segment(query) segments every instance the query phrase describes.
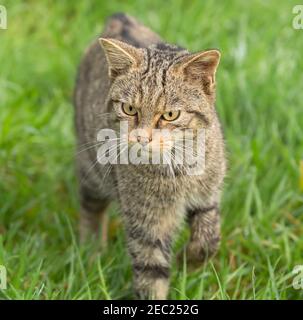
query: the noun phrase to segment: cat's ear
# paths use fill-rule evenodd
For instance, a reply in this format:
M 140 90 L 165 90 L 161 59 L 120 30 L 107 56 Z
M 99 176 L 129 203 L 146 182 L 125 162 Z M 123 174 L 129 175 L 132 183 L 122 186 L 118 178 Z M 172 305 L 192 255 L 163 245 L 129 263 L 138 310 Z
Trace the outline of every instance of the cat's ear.
M 100 38 L 99 41 L 105 53 L 109 68 L 109 77 L 113 78 L 126 72 L 131 67 L 135 67 L 139 65 L 143 58 L 143 55 L 141 50 L 123 42 L 114 39 L 104 38 Z
M 178 61 L 177 67 L 179 71 L 182 71 L 186 81 L 187 80 L 196 82 L 200 82 L 204 85 L 205 92 L 211 94 L 215 86 L 215 76 L 216 72 L 220 59 L 221 53 L 217 50 L 209 50 L 198 53 L 191 54 Z

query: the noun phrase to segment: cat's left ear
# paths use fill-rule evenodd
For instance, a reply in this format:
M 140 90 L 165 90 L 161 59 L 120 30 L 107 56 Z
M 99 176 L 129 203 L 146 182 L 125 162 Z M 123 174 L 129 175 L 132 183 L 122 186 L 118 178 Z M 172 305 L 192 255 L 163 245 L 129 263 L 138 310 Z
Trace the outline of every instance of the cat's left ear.
M 114 39 L 104 38 L 100 38 L 99 41 L 104 51 L 107 61 L 109 69 L 109 76 L 112 78 L 118 77 L 117 76 L 127 72 L 131 67 L 135 67 L 139 65 L 143 58 L 143 54 L 141 50 L 134 47 L 121 41 Z
M 216 72 L 220 59 L 221 53 L 217 50 L 209 50 L 198 53 L 191 54 L 178 61 L 178 65 L 177 66 L 178 70 L 182 70 L 185 80 L 197 82 L 201 82 L 203 85 L 206 92 L 210 94 L 213 90 L 215 86 L 215 76 Z

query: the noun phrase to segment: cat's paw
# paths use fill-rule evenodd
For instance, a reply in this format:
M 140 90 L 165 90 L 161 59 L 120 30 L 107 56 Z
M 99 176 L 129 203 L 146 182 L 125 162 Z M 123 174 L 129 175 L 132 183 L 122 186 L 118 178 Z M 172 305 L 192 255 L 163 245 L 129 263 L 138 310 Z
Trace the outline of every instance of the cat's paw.
M 206 250 L 205 248 L 201 247 L 200 243 L 191 242 L 177 254 L 177 263 L 180 268 L 184 268 L 184 263 L 186 263 L 186 266 L 189 271 L 194 271 L 204 266 L 205 262 L 206 262 L 216 254 L 218 247 L 219 246 L 212 247 L 211 249 L 213 250 Z

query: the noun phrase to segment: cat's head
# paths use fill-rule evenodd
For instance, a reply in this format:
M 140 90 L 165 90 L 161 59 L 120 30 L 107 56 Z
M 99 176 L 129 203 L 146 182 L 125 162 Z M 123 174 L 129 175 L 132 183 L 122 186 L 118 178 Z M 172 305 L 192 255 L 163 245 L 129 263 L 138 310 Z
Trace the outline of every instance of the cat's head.
M 152 129 L 160 129 L 171 132 L 174 139 L 175 132 L 191 129 L 195 130 L 210 127 L 215 118 L 214 104 L 215 96 L 215 74 L 220 58 L 220 53 L 216 50 L 210 50 L 192 54 L 185 50 L 178 50 L 174 47 L 164 45 L 162 50 L 155 45 L 147 49 L 137 48 L 118 40 L 101 38 L 100 42 L 104 50 L 109 68 L 109 76 L 112 82 L 109 97 L 117 117 L 122 121 L 128 121 L 130 134 L 129 141 L 147 144 L 154 148 L 155 143 L 159 144 L 159 140 L 153 142 Z M 170 143 L 163 138 L 160 147 L 171 147 Z

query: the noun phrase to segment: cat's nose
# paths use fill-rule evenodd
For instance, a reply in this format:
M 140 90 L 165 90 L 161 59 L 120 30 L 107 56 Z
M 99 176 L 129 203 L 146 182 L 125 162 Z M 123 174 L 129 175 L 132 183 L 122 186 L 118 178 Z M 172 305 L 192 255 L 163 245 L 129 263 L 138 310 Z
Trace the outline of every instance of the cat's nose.
M 138 142 L 142 145 L 144 146 L 148 144 L 151 140 L 150 138 L 138 135 L 137 138 L 137 142 Z

